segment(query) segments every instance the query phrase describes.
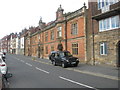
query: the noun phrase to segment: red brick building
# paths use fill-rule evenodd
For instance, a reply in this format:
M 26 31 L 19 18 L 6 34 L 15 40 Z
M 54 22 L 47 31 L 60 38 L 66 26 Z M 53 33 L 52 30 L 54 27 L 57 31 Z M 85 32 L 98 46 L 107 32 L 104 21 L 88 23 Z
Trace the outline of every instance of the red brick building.
M 79 57 L 80 60 L 84 62 L 86 59 L 86 31 L 87 27 L 86 25 L 87 21 L 86 19 L 87 15 L 87 11 L 86 6 L 84 6 L 81 8 L 73 12 L 71 12 L 64 14 L 63 11 L 64 11 L 61 6 L 57 9 L 56 16 L 56 20 L 48 23 L 49 24 L 45 24 L 42 20 L 39 21 L 39 25 L 37 29 L 37 32 L 30 34 L 29 38 L 26 37 L 26 41 L 25 41 L 27 46 L 25 47 L 26 49 L 26 55 L 28 55 L 28 38 L 30 41 L 30 51 L 32 56 L 38 57 L 47 58 L 51 51 L 58 50 L 57 48 L 60 43 L 63 45 L 63 50 L 67 50 L 71 52 L 74 56 Z

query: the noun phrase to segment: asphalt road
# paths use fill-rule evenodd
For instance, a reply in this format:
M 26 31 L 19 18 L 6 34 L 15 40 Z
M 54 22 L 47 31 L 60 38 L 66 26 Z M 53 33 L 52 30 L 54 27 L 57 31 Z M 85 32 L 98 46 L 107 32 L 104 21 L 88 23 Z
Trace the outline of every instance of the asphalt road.
M 49 62 L 51 61 L 44 59 L 46 60 L 33 60 L 31 59 L 33 58 L 19 55 L 7 55 L 7 59 L 6 62 L 8 66 L 9 70 L 13 75 L 13 77 L 9 79 L 10 84 L 10 88 L 86 88 L 93 89 L 110 88 L 118 88 L 118 82 L 117 80 L 113 80 L 105 78 L 94 76 L 87 74 L 82 73 L 75 71 L 69 70 L 70 68 L 63 68 L 59 66 L 54 66 Z M 75 68 L 76 67 L 71 67 L 71 68 Z

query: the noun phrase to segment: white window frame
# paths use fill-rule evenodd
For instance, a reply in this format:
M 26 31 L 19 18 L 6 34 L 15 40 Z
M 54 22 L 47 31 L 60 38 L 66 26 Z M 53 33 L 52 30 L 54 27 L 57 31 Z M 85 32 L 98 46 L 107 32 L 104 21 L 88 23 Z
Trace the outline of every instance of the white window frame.
M 98 10 L 110 5 L 117 3 L 119 0 L 97 0 L 98 6 Z M 104 5 L 104 6 L 101 5 L 105 4 Z M 107 2 L 109 3 L 106 3 Z
M 102 42 L 101 44 L 100 42 L 100 55 L 107 55 L 108 54 L 107 43 L 106 42 Z
M 58 39 L 60 37 L 62 37 L 62 27 L 60 25 L 57 30 L 57 35 Z
M 71 34 L 73 35 L 77 35 L 78 33 L 78 23 L 76 22 L 77 23 L 72 23 L 71 26 Z
M 73 43 L 71 44 L 72 50 L 72 54 L 75 55 L 79 55 L 79 44 L 77 43 Z M 72 45 L 78 45 L 76 47 Z M 78 51 L 73 51 L 76 50 Z
M 51 40 L 54 40 L 54 30 L 51 30 L 51 38 L 50 36 Z
M 114 16 L 109 18 L 103 19 L 99 21 L 99 32 L 110 30 L 120 28 L 120 16 L 118 15 Z M 115 25 L 115 27 L 112 27 L 112 23 L 116 24 Z M 112 20 L 113 19 L 115 20 Z M 105 25 L 105 26 L 104 27 L 104 25 Z M 118 25 L 118 26 L 117 27 L 117 25 Z M 107 27 L 108 26 L 110 27 Z

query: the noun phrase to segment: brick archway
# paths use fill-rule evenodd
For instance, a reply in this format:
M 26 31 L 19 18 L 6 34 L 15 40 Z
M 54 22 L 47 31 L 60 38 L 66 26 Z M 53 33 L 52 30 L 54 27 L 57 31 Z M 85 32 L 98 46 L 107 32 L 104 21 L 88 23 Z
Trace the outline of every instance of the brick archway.
M 120 40 L 117 44 L 117 67 L 120 67 Z

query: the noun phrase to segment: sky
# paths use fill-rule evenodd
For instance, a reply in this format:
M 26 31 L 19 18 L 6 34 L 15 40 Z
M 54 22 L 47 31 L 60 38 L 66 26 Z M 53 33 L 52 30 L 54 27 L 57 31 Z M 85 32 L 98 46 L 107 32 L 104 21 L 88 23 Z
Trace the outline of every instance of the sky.
M 38 23 L 40 19 L 40 17 L 42 17 L 42 21 L 47 23 L 56 19 L 56 12 L 59 6 L 61 5 L 64 10 L 64 13 L 71 12 L 75 11 L 83 7 L 84 1 L 88 7 L 87 1 L 89 0 L 0 0 L 0 39 L 7 35 L 11 34 L 9 33 L 21 32 L 24 28 L 28 28 L 27 29 L 31 26 L 38 26 Z

